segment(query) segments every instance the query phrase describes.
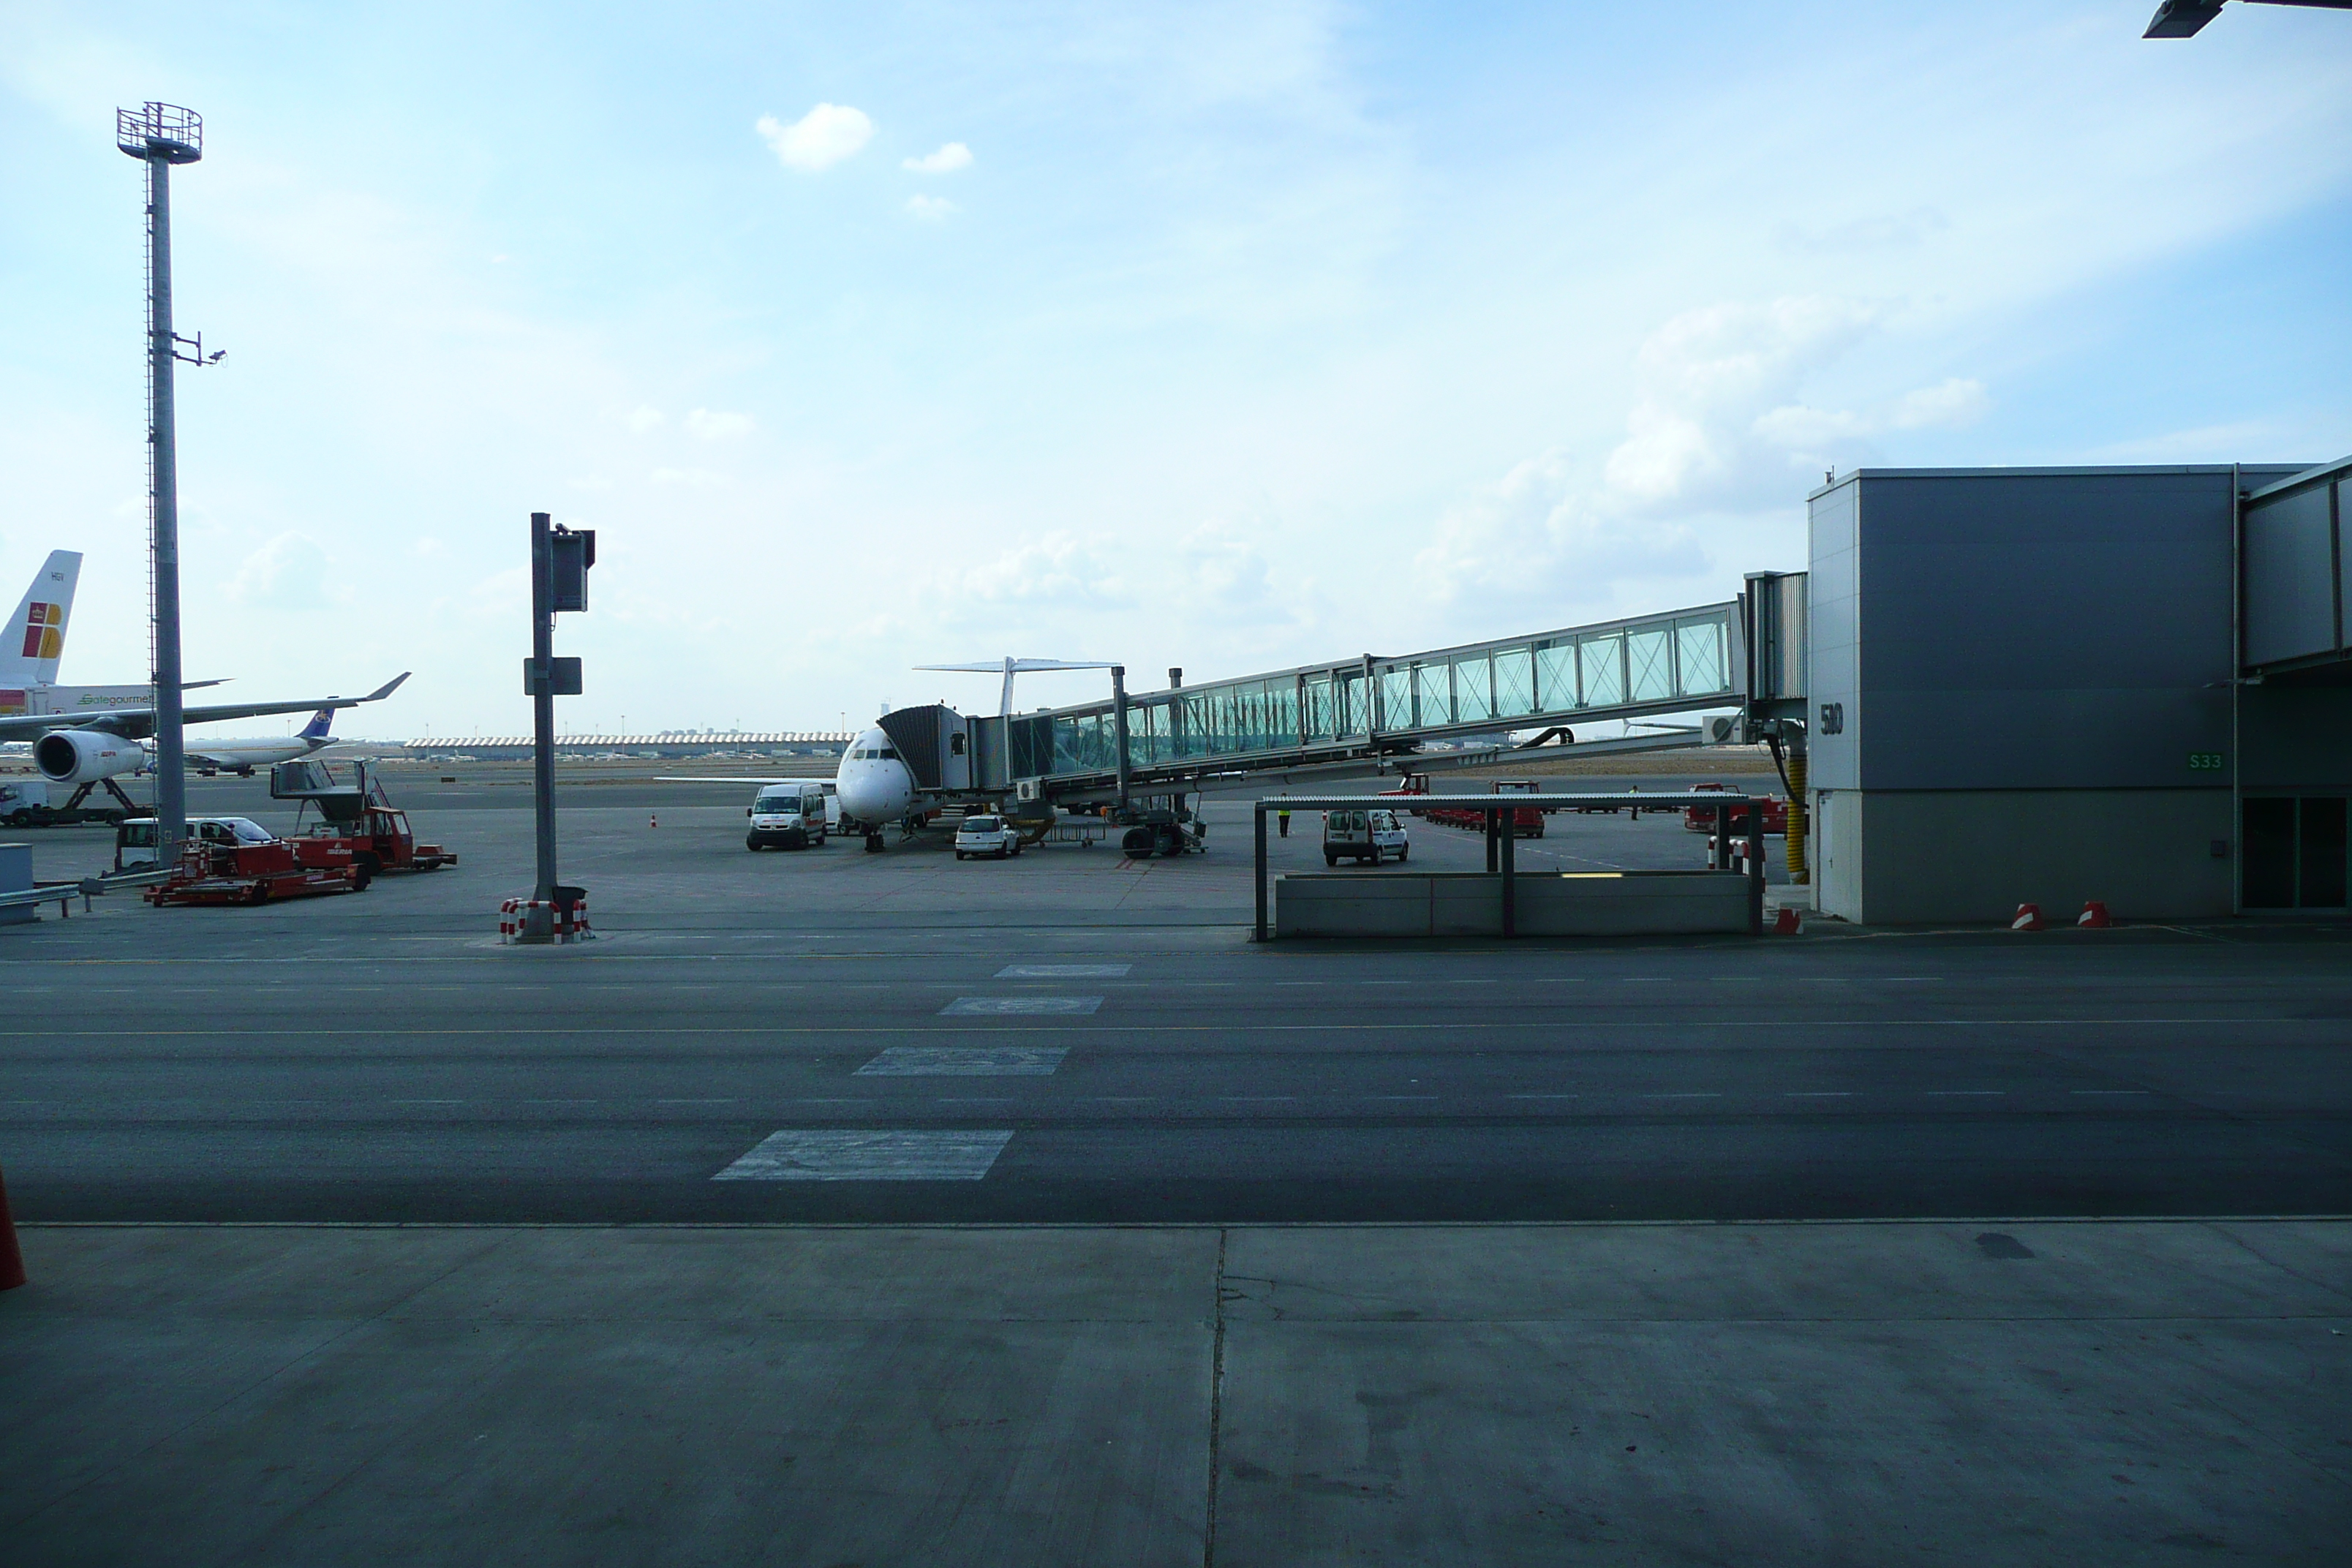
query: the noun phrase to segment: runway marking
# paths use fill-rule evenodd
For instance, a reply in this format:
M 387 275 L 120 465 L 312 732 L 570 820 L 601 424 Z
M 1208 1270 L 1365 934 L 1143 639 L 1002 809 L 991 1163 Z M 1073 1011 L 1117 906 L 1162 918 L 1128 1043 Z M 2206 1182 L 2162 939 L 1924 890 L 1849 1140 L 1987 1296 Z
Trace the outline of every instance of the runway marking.
M 982 1131 L 945 1130 L 848 1131 L 782 1130 L 773 1133 L 712 1177 L 713 1181 L 978 1181 L 985 1176 L 1014 1133 L 1012 1130 Z
M 1103 997 L 960 997 L 940 1010 L 941 1016 L 1032 1015 L 1090 1015 L 1098 1010 Z
M 994 977 L 998 979 L 1118 978 L 1127 976 L 1132 966 L 1129 963 L 1039 963 L 1012 964 L 1000 969 Z
M 1066 1047 L 959 1047 L 916 1046 L 888 1047 L 856 1069 L 854 1076 L 1050 1076 L 1068 1052 Z

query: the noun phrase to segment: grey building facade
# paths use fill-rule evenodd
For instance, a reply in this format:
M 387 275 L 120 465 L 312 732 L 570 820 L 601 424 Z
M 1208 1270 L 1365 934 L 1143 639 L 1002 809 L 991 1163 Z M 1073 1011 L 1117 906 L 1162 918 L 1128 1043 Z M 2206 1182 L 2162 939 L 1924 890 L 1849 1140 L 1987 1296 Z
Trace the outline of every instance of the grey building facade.
M 2287 467 L 1857 471 L 1811 496 L 1807 686 L 1816 877 L 1822 912 L 1869 923 L 2004 921 L 2023 902 L 2063 920 L 2095 899 L 2126 919 L 2198 918 L 2265 908 L 2343 908 L 2345 799 L 2352 785 L 2352 669 L 2344 656 L 2340 474 Z M 2289 529 L 2269 517 L 2297 486 L 2305 494 Z M 2281 892 L 2280 864 L 2297 868 Z

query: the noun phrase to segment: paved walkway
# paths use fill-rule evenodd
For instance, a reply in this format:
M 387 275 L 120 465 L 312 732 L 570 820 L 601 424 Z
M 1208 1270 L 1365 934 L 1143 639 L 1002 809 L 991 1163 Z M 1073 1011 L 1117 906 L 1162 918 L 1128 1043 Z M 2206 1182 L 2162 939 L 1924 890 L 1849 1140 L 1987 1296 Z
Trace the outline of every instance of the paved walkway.
M 2342 1563 L 2352 1515 L 2352 1222 L 2139 1222 L 1349 1227 L 27 1227 L 32 1287 L 0 1297 L 0 1538 L 13 1564 L 730 1563 L 919 1565 L 1448 1563 Z

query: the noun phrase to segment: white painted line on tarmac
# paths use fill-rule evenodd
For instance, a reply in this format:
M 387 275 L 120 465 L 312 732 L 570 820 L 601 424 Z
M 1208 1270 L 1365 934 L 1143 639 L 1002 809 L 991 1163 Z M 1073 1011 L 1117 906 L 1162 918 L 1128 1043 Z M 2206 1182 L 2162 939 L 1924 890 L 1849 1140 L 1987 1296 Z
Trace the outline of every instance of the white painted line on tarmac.
M 1125 977 L 1129 972 L 1132 965 L 1123 963 L 1031 963 L 1008 965 L 997 972 L 995 979 L 1111 978 Z
M 1103 997 L 960 997 L 940 1010 L 940 1016 L 947 1016 L 1036 1015 L 1090 1015 L 1098 1010 Z
M 1568 1093 L 1515 1093 L 1507 1097 L 1513 1100 L 1573 1100 L 1580 1098 L 1579 1094 Z
M 711 1178 L 715 1181 L 979 1181 L 986 1175 L 1013 1134 L 1013 1130 L 838 1131 L 782 1130 L 770 1136 Z
M 1687 1091 L 1682 1092 L 1650 1093 L 1642 1095 L 1640 1098 L 1667 1100 L 1687 1100 L 1706 1098 L 1722 1098 L 1722 1093 L 1716 1091 Z
M 2077 1089 L 2069 1092 L 2078 1096 L 2150 1096 L 2154 1091 L 2134 1089 Z
M 2005 1095 L 2007 1091 L 1996 1090 L 1942 1090 L 1940 1091 L 1926 1091 L 1929 1097 L 2000 1097 Z
M 738 1100 L 731 1098 L 698 1099 L 667 1098 L 656 1100 L 654 1103 L 663 1105 L 719 1105 L 738 1103 Z
M 1852 1091 L 1786 1091 L 1783 1098 L 1853 1098 Z
M 859 1068 L 853 1076 L 1048 1076 L 1054 1073 L 1067 1053 L 1066 1047 L 950 1047 L 918 1046 L 888 1047 Z

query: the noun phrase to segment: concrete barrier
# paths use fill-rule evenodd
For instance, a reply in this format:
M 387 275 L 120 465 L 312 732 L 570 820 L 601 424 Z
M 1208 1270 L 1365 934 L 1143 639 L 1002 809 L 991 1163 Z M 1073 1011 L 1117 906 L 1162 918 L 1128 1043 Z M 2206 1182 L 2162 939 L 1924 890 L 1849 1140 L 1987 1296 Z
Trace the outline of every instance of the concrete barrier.
M 1748 932 L 1751 928 L 1751 881 L 1743 872 L 1662 870 L 1601 873 L 1534 873 L 1516 877 L 1517 934 L 1585 936 Z M 1275 933 L 1278 938 L 1314 936 L 1499 936 L 1502 932 L 1502 879 L 1480 873 L 1291 873 L 1276 880 Z
M 28 844 L 0 844 L 0 894 L 28 891 L 34 885 L 32 847 Z M 12 906 L 0 906 L 0 924 L 33 921 L 38 919 L 37 908 L 29 902 Z

